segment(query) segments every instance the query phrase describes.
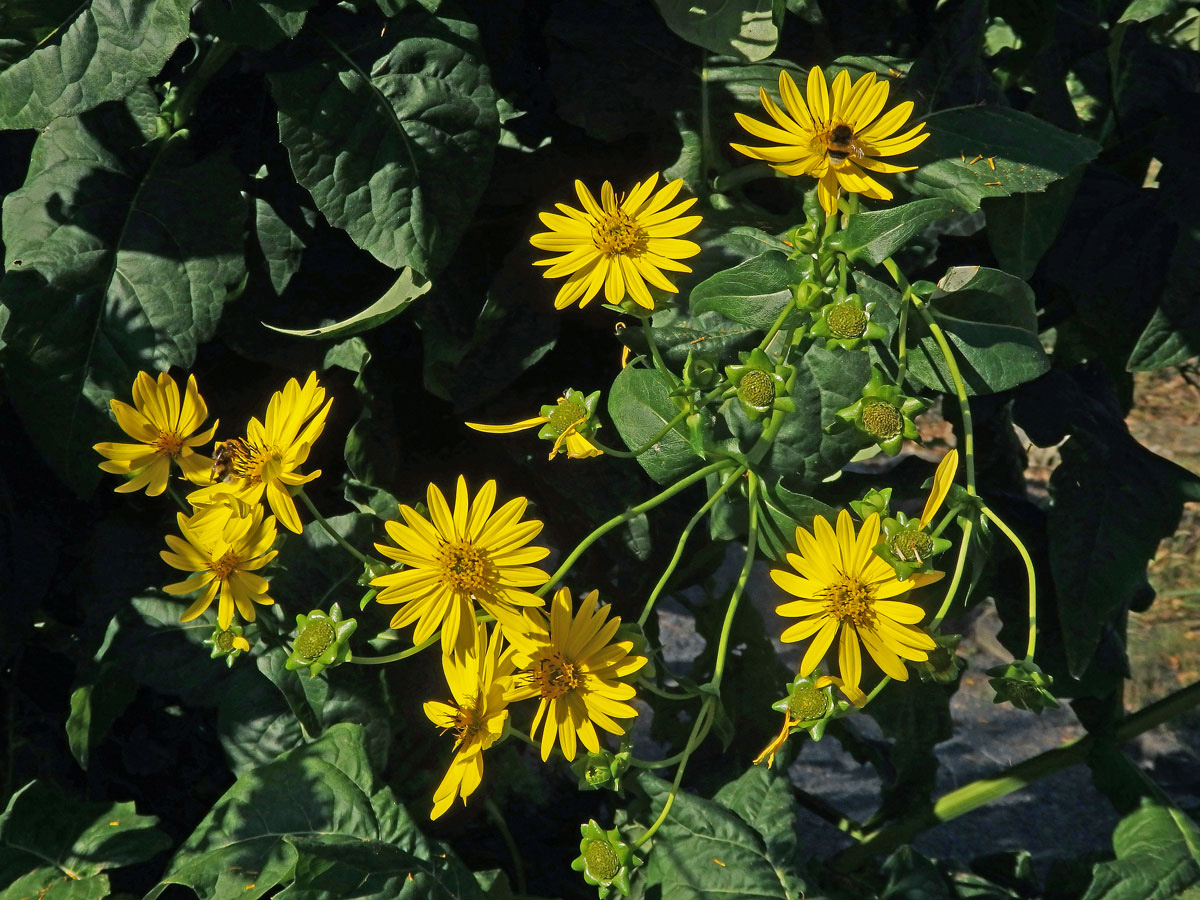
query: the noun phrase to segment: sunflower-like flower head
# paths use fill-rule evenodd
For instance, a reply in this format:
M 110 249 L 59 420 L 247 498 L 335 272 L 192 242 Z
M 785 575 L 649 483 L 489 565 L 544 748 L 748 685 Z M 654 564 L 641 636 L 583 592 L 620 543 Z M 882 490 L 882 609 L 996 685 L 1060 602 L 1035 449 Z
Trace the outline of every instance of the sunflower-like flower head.
M 786 696 L 772 704 L 772 709 L 785 715 L 781 731 L 754 760 L 755 764 L 766 762 L 768 768 L 772 767 L 775 756 L 786 742 L 789 736 L 802 730 L 808 731 L 814 741 L 819 741 L 823 736 L 828 722 L 847 713 L 852 706 L 844 701 L 834 701 L 833 686 L 839 686 L 856 708 L 865 704 L 866 697 L 860 690 L 847 688 L 839 678 L 823 675 L 819 677 L 803 676 L 798 674 L 786 687 Z
M 633 869 L 642 864 L 643 860 L 634 855 L 630 846 L 622 841 L 616 829 L 603 830 L 594 819 L 581 826 L 580 856 L 571 862 L 572 869 L 582 872 L 585 882 L 597 887 L 599 897 L 603 900 L 610 887 L 616 887 L 624 897 L 631 892 L 630 874 Z
M 541 730 L 540 746 L 542 759 L 547 759 L 557 742 L 568 762 L 574 760 L 579 742 L 590 752 L 599 752 L 600 745 L 596 727 L 620 737 L 626 730 L 616 719 L 633 719 L 638 713 L 628 702 L 637 692 L 626 679 L 646 665 L 647 658 L 634 652 L 633 640 L 614 640 L 621 618 L 609 616 L 609 607 L 599 605 L 597 590 L 585 596 L 573 617 L 571 592 L 565 587 L 555 592 L 548 622 L 540 611 L 532 611 L 528 627 L 519 631 L 504 629 L 516 648 L 515 663 L 520 673 L 514 678 L 509 700 L 537 697 L 540 701 L 531 729 L 531 739 Z
M 928 405 L 922 400 L 904 395 L 900 388 L 890 383 L 878 368 L 873 368 L 870 380 L 863 388 L 859 400 L 835 413 L 835 420 L 827 427 L 827 431 L 834 433 L 852 426 L 868 437 L 886 453 L 893 456 L 899 452 L 905 440 L 918 440 L 919 432 L 914 420 Z
M 275 392 L 269 402 L 264 422 L 250 418 L 245 438 L 235 438 L 221 443 L 213 467 L 213 476 L 222 470 L 228 480 L 194 492 L 188 499 L 194 506 L 210 502 L 212 497 L 224 493 L 232 493 L 251 504 L 260 503 L 264 496 L 281 525 L 296 533 L 302 533 L 302 526 L 290 489 L 301 486 L 320 476 L 320 469 L 305 475 L 299 471 L 308 458 L 313 444 L 323 431 L 332 401 L 325 402 L 325 390 L 312 372 L 302 387 L 295 378 L 289 379 L 282 391 Z
M 392 618 L 390 627 L 398 629 L 416 623 L 412 642 L 418 646 L 441 628 L 441 643 L 444 655 L 469 647 L 474 639 L 475 603 L 511 631 L 527 627 L 522 611 L 545 603 L 527 589 L 545 584 L 549 577 L 545 571 L 532 565 L 548 555 L 549 549 L 526 545 L 543 529 L 542 521 L 520 521 L 529 503 L 525 497 L 514 498 L 496 510 L 497 482 L 489 479 L 471 500 L 464 477 L 458 476 L 453 512 L 438 486 L 429 484 L 426 497 L 429 519 L 404 503 L 398 507 L 404 522 L 388 521 L 384 527 L 395 546 L 377 543 L 376 547 L 385 557 L 404 564 L 404 569 L 372 579 L 371 584 L 382 589 L 375 599 L 382 604 L 401 604 L 401 608 Z
M 222 630 L 229 630 L 236 611 L 245 621 L 252 622 L 256 619 L 254 604 L 271 605 L 274 601 L 267 593 L 270 583 L 256 572 L 275 558 L 277 551 L 270 549 L 277 536 L 275 516 L 266 516 L 262 505 L 251 506 L 231 496 L 226 504 L 203 507 L 189 518 L 180 512 L 177 516 L 182 538 L 168 534 L 165 539 L 171 551 L 160 551 L 161 558 L 173 568 L 196 573 L 184 581 L 167 585 L 163 589 L 168 595 L 181 596 L 200 590 L 200 595 L 181 616 L 183 623 L 195 619 L 219 597 L 218 624 Z
M 1050 690 L 1054 680 L 1031 660 L 1026 659 L 991 668 L 986 671 L 995 694 L 993 702 L 997 704 L 1007 702 L 1020 709 L 1034 712 L 1039 715 L 1044 709 L 1058 708 L 1059 704 Z
M 736 396 L 747 416 L 753 421 L 764 415 L 769 415 L 772 411 L 795 412 L 795 404 L 790 395 L 791 383 L 795 375 L 795 367 L 784 364 L 775 365 L 761 348 L 756 348 L 749 353 L 739 353 L 740 364 L 727 366 L 725 371 L 731 385 L 726 392 L 727 397 Z
M 285 669 L 294 670 L 307 667 L 310 672 L 310 677 L 314 677 L 326 668 L 350 661 L 353 657 L 348 640 L 357 628 L 355 618 L 343 619 L 339 603 L 334 603 L 328 613 L 322 610 L 312 610 L 306 615 L 298 614 L 296 618 L 296 635 L 291 652 L 285 664 Z
M 920 606 L 896 599 L 908 591 L 941 579 L 943 572 L 916 573 L 906 581 L 899 581 L 891 567 L 871 551 L 881 533 L 878 514 L 868 516 L 857 535 L 848 510 L 840 511 L 835 530 L 823 516 L 815 516 L 813 532 L 797 526 L 796 538 L 799 554 L 789 553 L 785 557 L 796 573 L 781 569 L 771 570 L 771 578 L 780 588 L 798 598 L 776 608 L 778 615 L 802 619 L 784 630 L 780 640 L 790 642 L 813 638 L 798 669 L 802 677 L 811 674 L 838 637 L 838 665 L 846 694 L 860 690 L 862 667 L 860 644 L 885 674 L 897 680 L 907 680 L 909 674 L 902 660 L 925 661 L 936 643 L 916 625 L 925 615 Z
M 585 458 L 602 455 L 602 451 L 590 440 L 601 426 L 595 415 L 597 405 L 601 392 L 597 391 L 587 395 L 570 387 L 555 404 L 541 406 L 540 416 L 505 425 L 491 425 L 467 422 L 467 426 L 478 431 L 488 433 L 511 433 L 541 426 L 537 437 L 554 442 L 548 458 L 553 460 L 556 455 L 565 450 L 569 459 Z
M 831 351 L 837 347 L 849 350 L 855 350 L 866 341 L 879 340 L 887 336 L 886 329 L 870 319 L 875 303 L 865 303 L 859 294 L 851 294 L 843 298 L 831 301 L 812 313 L 813 321 L 809 333 L 814 337 L 825 339 L 825 348 Z
M 424 713 L 434 725 L 455 735 L 454 755 L 446 774 L 434 793 L 431 819 L 437 819 L 449 809 L 456 797 L 467 798 L 480 784 L 483 772 L 483 753 L 502 736 L 508 716 L 506 691 L 513 671 L 512 652 L 503 647 L 500 627 L 494 628 L 489 639 L 486 625 L 481 623 L 470 628 L 472 638 L 462 653 L 442 656 L 442 665 L 452 698 L 451 702 L 429 701 L 424 704 Z
M 100 442 L 92 448 L 107 459 L 98 466 L 109 473 L 131 476 L 129 480 L 115 488 L 115 492 L 133 492 L 145 488 L 148 496 L 160 496 L 166 488 L 172 462 L 178 465 L 187 479 L 195 483 L 203 483 L 210 464 L 209 458 L 193 449 L 211 441 L 217 426 L 217 421 L 207 431 L 196 433 L 208 415 L 205 402 L 199 393 L 194 376 L 189 375 L 182 399 L 177 385 L 166 373 L 160 373 L 155 381 L 147 372 L 139 372 L 132 386 L 134 406 L 115 399 L 110 400 L 110 407 L 120 428 L 138 443 Z
M 819 203 L 828 215 L 835 215 L 841 190 L 875 199 L 890 200 L 893 193 L 867 173 L 885 174 L 913 170 L 880 160 L 915 148 L 929 136 L 922 122 L 900 134 L 896 134 L 912 114 L 913 102 L 907 101 L 884 113 L 890 89 L 888 81 L 877 81 L 876 73 L 866 73 L 852 83 L 845 69 L 837 74 L 830 89 L 821 68 L 814 66 L 808 74 L 806 97 L 802 96 L 794 80 L 785 70 L 780 73 L 779 90 L 784 106 L 783 110 L 760 88 L 760 102 L 775 124 L 767 124 L 739 113 L 736 120 L 751 134 L 780 146 L 752 147 L 736 143 L 731 146 L 743 154 L 767 162 L 786 175 L 808 175 L 817 179 Z
M 905 580 L 916 572 L 928 572 L 932 566 L 932 558 L 950 548 L 952 542 L 931 533 L 930 527 L 951 489 L 957 468 L 958 454 L 956 448 L 944 456 L 934 474 L 929 494 L 919 519 L 910 519 L 902 512 L 882 519 L 882 539 L 873 549 L 876 554 L 891 565 L 899 579 Z
M 648 287 L 675 294 L 678 289 L 662 274 L 663 270 L 686 273 L 692 269 L 679 261 L 699 254 L 699 244 L 679 238 L 698 227 L 702 217 L 681 215 L 695 203 L 695 197 L 670 206 L 682 187 L 682 179 L 676 179 L 655 192 L 658 174 L 634 185 L 619 201 L 610 182 L 604 181 L 599 204 L 581 180 L 574 183 L 582 211 L 557 202 L 559 213 L 539 213 L 539 218 L 550 231 L 533 235 L 529 241 L 534 247 L 561 255 L 534 263 L 550 267 L 543 273 L 546 278 L 568 276 L 555 299 L 555 309 L 562 309 L 577 301 L 584 307 L 603 289 L 606 302 L 616 305 L 628 295 L 637 306 L 651 311 L 656 303 Z
M 249 642 L 244 636 L 244 630 L 240 625 L 232 624 L 229 628 L 223 629 L 219 626 L 215 628 L 209 638 L 205 639 L 203 643 L 212 648 L 210 658 L 224 658 L 228 667 L 232 667 L 236 659 L 241 655 L 250 651 L 251 647 Z

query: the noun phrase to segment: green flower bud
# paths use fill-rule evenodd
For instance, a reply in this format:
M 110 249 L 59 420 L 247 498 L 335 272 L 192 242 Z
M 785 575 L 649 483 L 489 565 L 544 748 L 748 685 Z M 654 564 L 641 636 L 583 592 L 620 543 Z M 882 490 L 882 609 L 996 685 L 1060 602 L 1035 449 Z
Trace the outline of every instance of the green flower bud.
M 213 648 L 209 658 L 224 658 L 228 667 L 232 667 L 234 660 L 244 653 L 249 652 L 251 646 L 248 640 L 243 636 L 244 630 L 240 625 L 232 624 L 229 629 L 223 629 L 216 627 L 209 638 L 205 639 L 204 644 Z
M 297 633 L 290 656 L 284 666 L 291 671 L 307 666 L 314 677 L 326 668 L 349 661 L 353 657 L 348 642 L 357 627 L 356 619 L 343 620 L 339 604 L 334 603 L 328 614 L 321 610 L 314 610 L 306 615 L 297 615 Z
M 832 434 L 852 425 L 890 455 L 897 455 L 905 439 L 918 440 L 919 432 L 914 420 L 927 406 L 922 400 L 904 395 L 898 387 L 891 383 L 879 368 L 873 366 L 870 380 L 862 389 L 860 399 L 835 413 L 836 419 L 825 429 Z
M 585 756 L 576 759 L 570 766 L 580 779 L 579 786 L 580 790 L 596 790 L 605 788 L 620 792 L 621 788 L 620 779 L 629 769 L 631 752 L 626 746 L 621 751 L 615 754 L 610 751 L 603 749 L 597 753 L 589 753 Z
M 828 303 L 813 314 L 813 324 L 809 332 L 814 336 L 826 338 L 826 350 L 832 350 L 839 346 L 847 350 L 855 350 L 866 340 L 878 340 L 886 337 L 887 332 L 879 325 L 869 319 L 875 304 L 865 304 L 859 295 L 851 294 L 847 298 Z
M 752 420 L 776 410 L 793 413 L 795 405 L 789 394 L 791 381 L 795 373 L 794 367 L 786 365 L 775 365 L 761 348 L 756 348 L 749 353 L 739 353 L 740 364 L 726 367 L 726 374 L 731 384 L 725 393 L 725 397 L 736 396 L 747 416 Z
M 995 691 L 994 703 L 1010 702 L 1015 707 L 1040 714 L 1044 709 L 1058 708 L 1059 704 L 1049 689 L 1053 682 L 1052 677 L 1045 673 L 1031 660 L 1022 660 L 995 667 L 986 671 L 989 677 L 989 683 Z
M 643 860 L 635 856 L 629 846 L 620 839 L 617 829 L 603 830 L 594 819 L 590 821 L 581 827 L 580 855 L 571 863 L 572 869 L 583 873 L 585 882 L 598 887 L 598 896 L 603 899 L 609 888 L 615 886 L 625 897 L 630 894 L 630 874 L 633 868 L 642 864 Z
M 738 389 L 738 397 L 745 404 L 760 412 L 764 412 L 770 409 L 775 399 L 776 394 L 774 382 L 770 374 L 757 370 L 749 370 L 742 379 Z
M 957 655 L 956 651 L 961 639 L 961 635 L 931 634 L 937 645 L 929 654 L 927 661 L 915 661 L 911 663 L 918 673 L 922 681 L 940 683 L 952 683 L 957 680 L 961 671 L 966 668 L 966 661 Z

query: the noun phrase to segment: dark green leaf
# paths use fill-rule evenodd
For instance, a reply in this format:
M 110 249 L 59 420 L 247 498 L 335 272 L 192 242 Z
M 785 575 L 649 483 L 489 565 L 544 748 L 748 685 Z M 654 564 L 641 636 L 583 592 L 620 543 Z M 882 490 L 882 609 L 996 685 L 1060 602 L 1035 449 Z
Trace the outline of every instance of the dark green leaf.
M 853 260 L 877 265 L 900 249 L 914 236 L 931 223 L 956 211 L 953 203 L 947 200 L 931 198 L 876 211 L 858 213 L 851 217 L 849 225 L 830 239 L 830 245 L 850 256 Z
M 1031 115 L 1006 107 L 988 106 L 944 110 L 930 115 L 926 121 L 931 137 L 903 157 L 904 164 L 917 166 L 917 170 L 895 176 L 920 195 L 945 197 L 969 211 L 977 209 L 983 198 L 1007 196 L 1023 192 L 1040 191 L 1084 166 L 1098 154 L 1099 147 L 1094 141 L 1062 130 Z
M 792 785 L 786 774 L 755 764 L 736 780 L 725 785 L 714 795 L 713 801 L 724 806 L 757 831 L 763 840 L 767 854 L 772 861 L 790 895 L 804 898 L 807 885 L 798 876 L 799 863 L 802 859 L 800 829 Z
M 79 878 L 73 878 L 52 867 L 43 866 L 27 872 L 0 891 L 0 900 L 30 900 L 37 897 L 51 897 L 55 900 L 101 900 L 111 894 L 108 876 L 103 874 Z
M 317 741 L 285 753 L 277 761 L 242 774 L 174 855 L 158 888 L 149 896 L 156 896 L 168 883 L 190 886 L 202 900 L 239 897 L 254 900 L 293 876 L 298 853 L 284 836 L 346 835 L 368 840 L 379 840 L 379 822 L 371 803 L 372 775 L 362 743 L 362 729 L 356 726 L 338 724 Z
M 1182 228 L 1166 273 L 1166 280 L 1156 309 L 1130 354 L 1128 368 L 1133 371 L 1154 370 L 1181 363 L 1200 354 L 1200 304 L 1196 303 L 1200 291 L 1200 228 Z
M 185 133 L 154 141 L 154 97 L 140 90 L 124 101 L 77 117 L 55 119 L 38 137 L 24 185 L 4 200 L 3 239 L 6 249 L 6 276 L 0 284 L 0 298 L 12 313 L 5 331 L 4 363 L 12 399 L 30 434 L 56 472 L 79 493 L 92 489 L 99 475 L 91 444 L 121 434 L 108 420 L 107 400 L 115 394 L 127 401 L 137 369 L 191 366 L 198 344 L 212 337 L 229 293 L 244 278 L 243 239 L 244 204 L 238 192 L 239 175 L 225 159 L 214 156 L 196 162 Z
M 1180 0 L 1132 0 L 1121 15 L 1116 24 L 1128 22 L 1145 22 L 1187 5 Z
M 1144 805 L 1141 809 L 1122 819 L 1114 832 L 1113 843 L 1116 860 L 1096 865 L 1091 884 L 1082 900 L 1185 900 L 1200 891 L 1200 831 L 1189 817 L 1174 807 Z
M 695 315 L 713 311 L 735 322 L 761 329 L 769 328 L 792 297 L 791 284 L 803 280 L 798 265 L 781 253 L 767 252 L 745 261 L 731 269 L 716 273 L 693 288 L 689 298 L 689 309 Z
M 806 495 L 788 490 L 781 479 L 773 486 L 763 485 L 759 498 L 759 546 L 770 558 L 779 561 L 786 552 L 796 552 L 795 528 L 801 526 L 811 531 L 813 520 L 817 515 L 822 515 L 832 523 L 836 517 L 836 511 L 826 504 Z
M 789 861 L 773 859 L 759 834 L 740 818 L 717 803 L 680 791 L 677 795 L 669 817 L 655 835 L 655 845 L 645 869 L 649 886 L 661 885 L 662 895 L 673 900 L 713 900 L 738 896 L 742 900 L 799 900 L 804 894 L 789 889 L 781 873 Z M 639 775 L 639 783 L 649 796 L 653 813 L 660 811 L 670 790 L 669 783 L 644 772 Z
M 951 900 L 952 896 L 947 879 L 933 862 L 907 845 L 895 851 L 883 864 L 883 870 L 888 876 L 888 884 L 880 896 L 880 900 Z
M 608 412 L 626 445 L 632 450 L 638 449 L 661 432 L 680 411 L 668 394 L 672 386 L 665 376 L 653 369 L 639 369 L 631 366 L 622 370 L 614 381 L 608 396 Z M 700 463 L 692 450 L 682 426 L 677 426 L 656 441 L 654 445 L 639 456 L 638 461 L 654 481 L 664 484 L 673 481 Z
M 989 223 L 986 231 L 991 249 L 1004 270 L 1022 279 L 1029 279 L 1033 274 L 1041 258 L 1058 236 L 1079 186 L 1082 169 L 1050 185 L 1042 193 L 1024 193 L 1008 198 L 985 198 L 981 205 Z
M 411 268 L 405 267 L 385 294 L 365 309 L 351 317 L 336 323 L 308 329 L 287 329 L 264 323 L 265 327 L 277 332 L 297 337 L 324 340 L 339 340 L 363 333 L 383 324 L 402 312 L 415 300 L 429 291 L 432 284 L 414 273 Z
M 670 28 L 682 38 L 713 53 L 740 56 L 752 62 L 761 60 L 773 54 L 779 39 L 779 30 L 773 0 L 655 0 L 655 4 Z
M 332 12 L 319 32 L 321 40 L 311 51 L 319 57 L 307 67 L 270 76 L 271 90 L 279 108 L 280 137 L 288 150 L 294 173 L 332 225 L 346 230 L 355 243 L 394 269 L 409 265 L 428 277 L 443 267 L 456 248 L 487 179 L 499 128 L 495 97 L 479 47 L 477 28 L 463 20 L 436 16 L 412 2 L 379 34 L 378 23 L 361 16 L 346 24 L 344 13 Z
M 89 682 L 75 689 L 72 693 L 70 701 L 70 712 L 66 724 L 68 743 L 72 754 L 83 770 L 88 768 L 91 750 L 106 737 L 113 723 L 133 699 L 136 692 L 136 685 L 118 666 L 102 666 Z
M 999 270 L 976 267 L 955 267 L 939 283 L 939 289 L 930 300 L 929 306 L 953 350 L 968 395 L 982 395 L 1009 389 L 1039 376 L 1049 368 L 1049 361 L 1036 334 L 1037 321 L 1032 290 L 1023 281 Z M 909 373 L 912 378 L 933 389 L 951 394 L 955 392 L 949 369 L 936 341 L 919 316 L 913 315 L 910 319 Z
M 51 868 L 57 876 L 64 875 L 72 879 L 93 876 L 103 871 L 144 861 L 171 845 L 169 838 L 154 827 L 157 818 L 137 814 L 133 803 L 88 803 L 66 795 L 48 783 L 34 780 L 15 792 L 0 817 L 0 885 L 8 883 L 33 868 Z
M 174 50 L 188 35 L 191 0 L 89 0 L 80 4 L 48 3 L 43 0 L 14 0 L 4 10 L 26 26 L 17 33 L 5 28 L 0 34 L 4 44 L 0 77 L 0 129 L 41 128 L 57 117 L 74 116 L 108 101 L 121 99 L 148 78 L 158 74 Z
M 262 50 L 270 49 L 282 41 L 295 37 L 304 25 L 307 10 L 316 4 L 316 0 L 248 0 L 248 2 L 204 3 L 199 6 L 206 27 L 215 37 Z

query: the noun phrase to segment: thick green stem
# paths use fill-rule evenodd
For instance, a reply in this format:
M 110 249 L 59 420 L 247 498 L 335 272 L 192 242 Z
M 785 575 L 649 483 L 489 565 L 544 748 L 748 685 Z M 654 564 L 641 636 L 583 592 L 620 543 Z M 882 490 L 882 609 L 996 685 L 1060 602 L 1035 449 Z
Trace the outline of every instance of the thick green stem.
M 835 858 L 834 865 L 840 871 L 852 870 L 873 855 L 886 853 L 911 840 L 922 831 L 955 818 L 1027 786 L 1039 779 L 1087 759 L 1097 738 L 1092 735 L 1086 735 L 1062 747 L 1052 749 L 1008 768 L 997 776 L 973 782 L 943 796 L 930 807 L 916 811 L 911 816 L 890 824 L 867 836 L 863 842 Z M 1123 743 L 1200 705 L 1200 682 L 1196 682 L 1123 719 L 1110 739 Z
M 500 809 L 492 799 L 488 798 L 484 804 L 489 817 L 501 835 L 512 860 L 517 886 L 517 896 L 523 896 L 527 895 L 527 885 L 523 861 L 517 845 Z
M 606 521 L 586 536 L 567 557 L 547 582 L 534 592 L 536 596 L 543 596 L 554 587 L 584 552 L 597 540 L 605 534 L 637 516 L 654 508 L 709 475 L 736 464 L 731 459 L 722 459 L 700 469 L 683 478 L 663 491 L 647 500 Z
M 326 532 L 340 546 L 369 568 L 374 566 L 380 561 L 371 559 L 347 542 L 342 536 L 338 534 L 321 514 L 303 489 L 299 488 L 294 495 L 300 498 L 314 518 Z
M 909 313 L 911 303 L 906 296 L 902 299 L 899 317 L 898 331 L 897 370 L 896 383 L 903 390 L 905 380 L 907 372 L 907 333 Z
M 757 548 L 758 508 L 756 496 L 758 485 L 757 476 L 752 471 L 748 475 L 747 499 L 749 506 L 749 521 L 746 552 L 744 561 L 728 605 L 719 640 L 712 682 L 713 686 L 719 690 L 728 653 L 728 647 L 733 621 L 752 568 Z
M 795 298 L 793 297 L 783 308 L 759 345 L 759 349 L 765 350 L 782 327 L 784 322 L 795 307 Z
M 679 754 L 680 762 L 669 794 L 659 815 L 651 825 L 634 843 L 634 847 L 641 847 L 651 838 L 666 820 L 679 789 L 688 759 L 707 733 L 709 721 L 713 714 L 711 708 L 716 699 L 707 696 L 695 721 L 684 750 Z
M 965 564 L 974 524 L 972 520 L 967 520 L 963 526 L 961 542 L 954 572 L 941 606 L 929 625 L 930 630 L 936 629 L 948 613 L 954 600 L 963 575 L 965 570 Z
M 1030 555 L 1023 543 L 1007 524 L 1002 521 L 989 507 L 983 506 L 980 511 L 1011 541 L 1025 564 L 1028 582 L 1029 610 L 1029 631 L 1026 656 L 1026 660 L 1033 661 L 1036 646 L 1037 628 L 1036 580 L 1034 567 Z
M 398 661 L 413 656 L 440 640 L 441 633 L 440 629 L 420 644 L 403 651 L 379 657 L 364 657 L 356 654 L 348 661 L 356 664 L 365 665 L 380 665 Z
M 174 106 L 172 128 L 178 130 L 186 128 L 200 95 L 213 75 L 223 67 L 237 50 L 237 44 L 231 41 L 214 39 L 200 63 L 195 74 L 189 76 Z
M 708 499 L 692 517 L 683 530 L 679 538 L 673 555 L 650 595 L 638 620 L 639 627 L 645 625 L 657 599 L 682 556 L 686 544 L 694 528 L 715 503 L 731 488 L 746 470 L 746 466 L 740 466 Z

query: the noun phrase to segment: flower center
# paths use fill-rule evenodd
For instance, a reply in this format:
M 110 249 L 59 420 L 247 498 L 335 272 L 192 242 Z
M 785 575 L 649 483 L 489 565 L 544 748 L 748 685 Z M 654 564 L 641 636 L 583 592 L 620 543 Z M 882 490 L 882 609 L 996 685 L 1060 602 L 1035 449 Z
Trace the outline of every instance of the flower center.
M 740 382 L 738 391 L 740 398 L 753 407 L 760 409 L 767 409 L 773 404 L 775 397 L 775 389 L 774 382 L 770 375 L 760 370 L 752 369 L 745 372 Z
M 226 630 L 218 633 L 215 638 L 216 647 L 223 653 L 230 653 L 233 649 L 236 636 L 232 630 Z
M 843 622 L 849 622 L 858 627 L 872 628 L 876 617 L 873 608 L 873 599 L 869 587 L 856 578 L 842 576 L 841 580 L 825 589 L 823 598 L 829 615 Z
M 218 559 L 210 562 L 209 567 L 213 572 L 219 581 L 226 581 L 232 573 L 238 569 L 240 558 L 231 550 L 225 553 Z
M 439 560 L 442 572 L 443 580 L 458 590 L 469 593 L 481 592 L 489 582 L 490 561 L 484 552 L 467 542 L 443 544 Z
M 933 538 L 922 531 L 903 531 L 894 536 L 890 543 L 890 549 L 897 558 L 903 561 L 921 563 L 932 555 L 933 547 Z
M 834 337 L 842 339 L 861 338 L 867 329 L 868 318 L 865 312 L 852 304 L 848 303 L 836 306 L 828 312 L 827 321 L 830 330 Z
M 179 456 L 183 448 L 183 438 L 175 432 L 169 431 L 160 431 L 154 445 L 158 454 L 175 458 Z
M 579 687 L 581 679 L 578 665 L 569 661 L 558 651 L 548 657 L 538 660 L 532 675 L 533 682 L 541 696 L 546 699 L 557 699 Z
M 598 221 L 592 232 L 592 238 L 597 250 L 606 255 L 639 255 L 647 249 L 648 237 L 646 233 L 633 217 L 621 210 L 604 214 Z
M 568 399 L 564 397 L 559 400 L 556 408 L 548 418 L 548 422 L 558 436 L 562 435 L 573 427 L 579 425 L 588 418 L 588 411 L 584 403 L 573 397 Z
M 594 840 L 589 845 L 584 854 L 588 872 L 600 882 L 610 882 L 616 877 L 620 870 L 620 862 L 615 852 L 607 841 Z
M 789 700 L 787 707 L 787 711 L 790 717 L 796 720 L 804 721 L 821 718 L 829 709 L 829 700 L 826 693 L 811 686 L 797 688 Z
M 856 140 L 853 128 L 849 124 L 839 123 L 823 136 L 827 154 L 835 166 L 839 165 L 852 155 L 860 158 L 864 155 L 863 149 Z
M 472 704 L 465 707 L 459 707 L 455 717 L 453 727 L 456 739 L 456 746 L 471 741 L 479 731 L 482 725 L 482 720 L 476 708 Z
M 331 623 L 322 619 L 309 622 L 297 637 L 294 646 L 297 656 L 309 660 L 317 660 L 336 638 L 336 633 Z
M 861 415 L 864 430 L 873 437 L 884 440 L 888 440 L 898 436 L 903 432 L 904 422 L 902 415 L 892 404 L 879 400 L 863 404 Z
M 282 454 L 278 448 L 273 446 L 260 447 L 242 439 L 235 438 L 223 443 L 218 453 L 217 460 L 214 464 L 214 470 L 222 466 L 234 475 L 253 483 L 257 483 L 277 477 L 281 468 Z

